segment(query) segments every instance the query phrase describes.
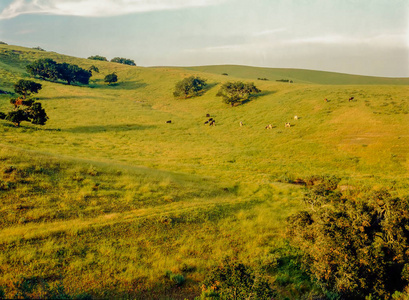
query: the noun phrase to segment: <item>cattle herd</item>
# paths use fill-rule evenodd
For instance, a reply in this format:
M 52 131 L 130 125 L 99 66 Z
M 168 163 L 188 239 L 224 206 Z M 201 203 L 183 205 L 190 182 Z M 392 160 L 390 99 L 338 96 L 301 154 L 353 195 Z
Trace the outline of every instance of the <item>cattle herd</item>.
M 204 125 L 215 126 L 216 124 L 216 122 L 214 118 L 209 115 L 211 114 L 207 113 L 205 118 L 209 118 L 204 122 Z M 290 122 L 286 122 L 285 125 L 286 128 L 291 128 L 292 126 Z M 265 129 L 273 129 L 273 125 L 271 124 L 267 124 L 269 125 L 265 126 Z M 299 116 L 295 115 L 294 118 L 294 120 L 299 120 Z M 242 121 L 239 122 L 240 127 L 242 127 L 244 125 Z M 351 97 L 350 96 L 349 101 L 353 101 L 355 97 Z M 165 122 L 168 123 L 172 123 L 171 119 Z M 329 102 L 330 101 L 326 98 L 325 97 L 325 102 Z

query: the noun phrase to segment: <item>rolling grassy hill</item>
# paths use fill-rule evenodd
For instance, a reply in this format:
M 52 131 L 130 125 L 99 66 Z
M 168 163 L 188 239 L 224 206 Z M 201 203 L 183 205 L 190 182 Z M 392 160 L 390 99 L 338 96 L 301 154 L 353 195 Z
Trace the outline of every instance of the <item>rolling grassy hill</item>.
M 38 96 L 50 119 L 44 127 L 24 124 L 18 128 L 0 119 L 0 250 L 0 283 L 10 297 L 18 288 L 17 282 L 29 277 L 39 278 L 54 286 L 61 282 L 70 294 L 85 292 L 98 297 L 117 297 L 190 299 L 200 294 L 200 282 L 210 268 L 229 256 L 251 264 L 274 265 L 272 250 L 283 243 L 286 217 L 302 208 L 303 188 L 290 183 L 316 175 L 335 175 L 341 178 L 340 185 L 355 193 L 392 186 L 395 194 L 407 194 L 409 170 L 409 79 L 379 78 L 303 70 L 257 68 L 237 66 L 212 66 L 189 68 L 145 68 L 77 58 L 49 52 L 13 46 L 0 45 L 0 89 L 11 92 L 14 83 L 29 76 L 25 71 L 25 64 L 40 58 L 51 58 L 59 62 L 73 63 L 87 69 L 93 64 L 99 68 L 87 86 L 75 86 L 32 79 L 44 85 Z M 229 80 L 253 81 L 263 92 L 251 101 L 235 108 L 227 105 L 216 95 L 220 84 Z M 175 99 L 172 94 L 176 82 L 192 74 L 206 79 L 209 87 L 204 96 L 188 99 Z M 304 293 L 313 293 L 315 287 L 290 276 L 277 288 L 283 297 L 297 298 Z M 168 269 L 188 279 L 181 289 L 164 275 Z M 108 87 L 103 81 L 104 76 L 115 71 L 118 75 L 119 83 Z M 10 111 L 10 95 L 0 95 L 0 112 Z M 204 126 L 207 113 L 216 119 L 216 127 Z M 274 267 L 269 276 L 272 283 L 281 275 Z M 294 83 L 275 82 L 278 79 L 292 79 Z M 284 128 L 285 122 L 291 122 L 292 128 Z M 264 129 L 270 123 L 273 129 Z
M 308 83 L 332 85 L 409 85 L 409 78 L 401 78 L 379 77 L 355 75 L 331 72 L 300 69 L 270 68 L 230 65 L 208 65 L 210 66 L 189 67 L 185 68 L 190 70 L 214 74 L 226 74 L 230 76 L 246 79 L 255 80 L 260 78 L 272 81 L 287 79 L 297 83 Z

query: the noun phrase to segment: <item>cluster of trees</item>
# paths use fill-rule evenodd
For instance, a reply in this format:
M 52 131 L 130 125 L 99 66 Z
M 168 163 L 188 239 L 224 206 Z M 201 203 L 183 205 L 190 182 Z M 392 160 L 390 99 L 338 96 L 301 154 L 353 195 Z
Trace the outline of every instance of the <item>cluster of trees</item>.
M 290 236 L 293 243 L 305 253 L 304 260 L 305 267 L 322 286 L 346 299 L 362 299 L 369 297 L 388 299 L 401 293 L 409 282 L 409 197 L 403 198 L 394 197 L 387 191 L 383 190 L 370 193 L 366 195 L 346 196 L 336 190 L 337 178 L 331 177 L 312 187 L 307 194 L 305 200 L 310 208 L 289 218 Z
M 223 98 L 224 102 L 233 106 L 240 104 L 250 99 L 254 95 L 261 92 L 253 83 L 244 83 L 240 81 L 234 82 L 227 82 L 222 85 L 219 90 L 216 96 L 219 96 Z M 199 96 L 204 93 L 207 86 L 206 82 L 207 81 L 199 77 L 191 76 L 176 83 L 175 88 L 173 95 L 180 98 L 188 98 L 192 97 Z
M 88 84 L 92 73 L 90 70 L 86 70 L 76 65 L 65 63 L 58 63 L 51 59 L 48 58 L 44 59 L 40 59 L 26 66 L 27 72 L 34 76 L 38 76 L 43 79 L 52 80 L 50 81 L 61 80 L 65 81 L 69 84 L 76 83 L 84 84 Z
M 10 99 L 10 102 L 13 106 L 13 110 L 6 114 L 0 112 L 0 119 L 4 119 L 10 121 L 16 126 L 20 126 L 20 123 L 24 121 L 30 122 L 37 125 L 44 125 L 48 119 L 48 117 L 45 111 L 42 107 L 41 103 L 37 102 L 33 99 L 27 99 L 27 97 L 34 93 L 38 93 L 39 90 L 41 90 L 42 86 L 41 84 L 31 81 L 22 79 L 17 82 L 14 86 L 14 91 L 22 97 Z
M 115 58 L 111 59 L 111 62 L 119 63 L 134 66 L 136 66 L 135 61 L 130 59 L 118 57 L 113 57 Z M 92 56 L 88 57 L 88 59 L 95 60 L 104 61 L 108 61 L 106 57 L 98 55 L 94 55 L 96 56 Z

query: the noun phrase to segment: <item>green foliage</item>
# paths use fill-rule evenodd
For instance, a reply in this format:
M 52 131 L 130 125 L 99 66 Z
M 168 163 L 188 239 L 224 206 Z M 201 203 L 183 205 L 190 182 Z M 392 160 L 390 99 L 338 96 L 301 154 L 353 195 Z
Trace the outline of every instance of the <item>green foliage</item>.
M 128 65 L 132 66 L 136 66 L 135 62 L 133 62 L 135 61 L 130 59 L 124 58 L 116 57 L 112 59 L 111 58 L 111 62 L 119 63 Z
M 5 119 L 6 118 L 6 114 L 2 112 L 0 112 L 0 119 Z
M 45 299 L 74 299 L 70 295 L 65 292 L 65 288 L 60 281 L 55 287 L 51 287 L 45 279 L 39 276 L 33 276 L 31 277 L 24 277 L 19 281 L 14 284 L 17 291 L 13 298 L 21 299 L 19 298 L 28 299 L 38 298 Z
M 222 85 L 218 92 L 216 96 L 219 96 L 223 98 L 224 102 L 233 106 L 240 104 L 248 100 L 252 95 L 262 92 L 252 83 L 244 83 L 240 81 L 234 82 L 227 82 Z
M 38 92 L 42 87 L 42 85 L 38 83 L 28 80 L 20 79 L 14 86 L 14 88 L 15 92 L 23 96 L 24 99 L 28 96 L 33 93 L 38 93 Z
M 46 59 L 40 59 L 26 66 L 26 69 L 28 73 L 34 76 L 39 76 L 40 78 L 49 80 L 53 81 L 58 79 L 58 74 L 57 63 L 53 60 L 49 58 L 44 58 Z
M 99 73 L 99 71 L 98 67 L 97 67 L 94 65 L 92 65 L 89 69 L 90 73 L 91 72 Z
M 185 98 L 197 96 L 201 94 L 204 90 L 206 86 L 206 80 L 202 79 L 198 77 L 191 76 L 189 77 L 184 79 L 176 83 L 174 94 L 173 92 L 174 97 L 181 97 Z
M 181 274 L 175 274 L 170 271 L 166 271 L 165 276 L 170 280 L 177 286 L 179 287 L 183 285 L 184 284 L 186 280 L 184 276 Z
M 202 286 L 202 294 L 200 299 L 262 299 L 271 299 L 274 294 L 263 274 L 254 270 L 250 267 L 233 260 L 225 259 L 222 265 L 216 267 L 207 274 Z
M 301 212 L 289 218 L 290 236 L 294 243 L 306 253 L 305 260 L 305 265 L 314 277 L 326 287 L 342 295 L 346 298 L 363 298 L 370 294 L 377 297 L 388 298 L 396 291 L 402 291 L 409 281 L 409 226 L 409 197 L 401 198 L 393 197 L 385 190 L 375 192 L 363 198 L 357 197 L 346 197 L 332 189 L 316 188 L 307 193 L 306 202 L 313 205 L 310 210 Z
M 6 115 L 5 119 L 11 122 L 18 127 L 22 121 L 27 121 L 37 125 L 44 125 L 48 119 L 48 117 L 45 111 L 42 107 L 41 103 L 33 101 L 32 99 L 24 101 L 20 99 L 16 100 L 12 98 L 11 102 L 14 106 L 14 110 L 10 112 Z
M 36 47 L 31 48 L 37 50 L 42 51 L 46 51 L 44 49 L 38 46 Z
M 27 65 L 26 69 L 30 74 L 34 76 L 38 76 L 43 79 L 54 80 L 61 79 L 59 80 L 67 81 L 68 85 L 74 82 L 84 84 L 89 84 L 89 79 L 92 75 L 91 71 L 86 70 L 81 68 L 77 65 L 69 64 L 64 62 L 60 64 L 51 59 L 39 59 L 31 64 Z
M 104 81 L 105 82 L 109 84 L 114 83 L 118 81 L 118 77 L 116 73 L 114 72 L 105 76 Z
M 96 56 L 92 56 L 88 57 L 88 59 L 102 61 L 108 61 L 107 58 L 99 55 L 94 55 Z
M 8 45 L 6 42 L 0 41 L 0 45 Z

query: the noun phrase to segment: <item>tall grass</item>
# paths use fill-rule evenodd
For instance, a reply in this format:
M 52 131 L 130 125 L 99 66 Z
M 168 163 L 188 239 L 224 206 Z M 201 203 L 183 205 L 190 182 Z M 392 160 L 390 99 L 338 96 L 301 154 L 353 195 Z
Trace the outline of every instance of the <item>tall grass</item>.
M 141 68 L 64 56 L 56 53 L 0 45 L 0 88 L 11 92 L 13 82 L 29 76 L 24 71 L 25 64 L 36 59 L 48 57 L 60 62 L 66 61 L 87 68 L 94 64 L 100 69 L 88 86 L 70 86 L 65 84 L 36 80 L 44 85 L 38 96 L 50 119 L 44 127 L 24 124 L 18 128 L 0 119 L 0 286 L 4 286 L 8 297 L 12 297 L 18 288 L 15 283 L 30 276 L 37 276 L 56 286 L 60 283 L 73 295 L 83 290 L 97 297 L 163 298 L 167 295 L 175 299 L 200 295 L 199 283 L 209 269 L 227 256 L 235 257 L 250 264 L 267 263 L 272 259 L 272 250 L 282 243 L 286 217 L 302 208 L 303 188 L 292 184 L 314 175 L 332 174 L 342 178 L 340 185 L 347 189 L 390 187 L 397 193 L 405 193 L 408 188 L 408 124 L 409 98 L 408 87 L 403 85 L 375 85 L 366 78 L 358 78 L 367 85 L 336 85 L 341 78 L 347 83 L 357 78 L 302 71 L 275 73 L 271 70 L 228 67 L 229 76 L 221 75 L 223 69 Z M 263 78 L 274 73 L 280 77 L 287 76 L 295 81 L 292 85 L 271 80 L 255 82 L 263 93 L 246 104 L 233 108 L 226 106 L 216 94 L 220 83 L 241 77 L 254 81 L 254 76 Z M 172 94 L 176 81 L 193 74 L 208 80 L 210 88 L 203 96 L 186 100 L 174 99 Z M 181 289 L 165 275 L 168 270 L 187 279 Z M 120 82 L 112 87 L 103 83 L 104 75 L 116 71 Z M 8 112 L 10 95 L 0 95 L 0 111 Z M 203 125 L 208 113 L 216 120 L 215 128 Z M 284 128 L 285 122 L 291 122 L 292 128 Z M 267 124 L 273 124 L 273 129 L 264 129 Z

